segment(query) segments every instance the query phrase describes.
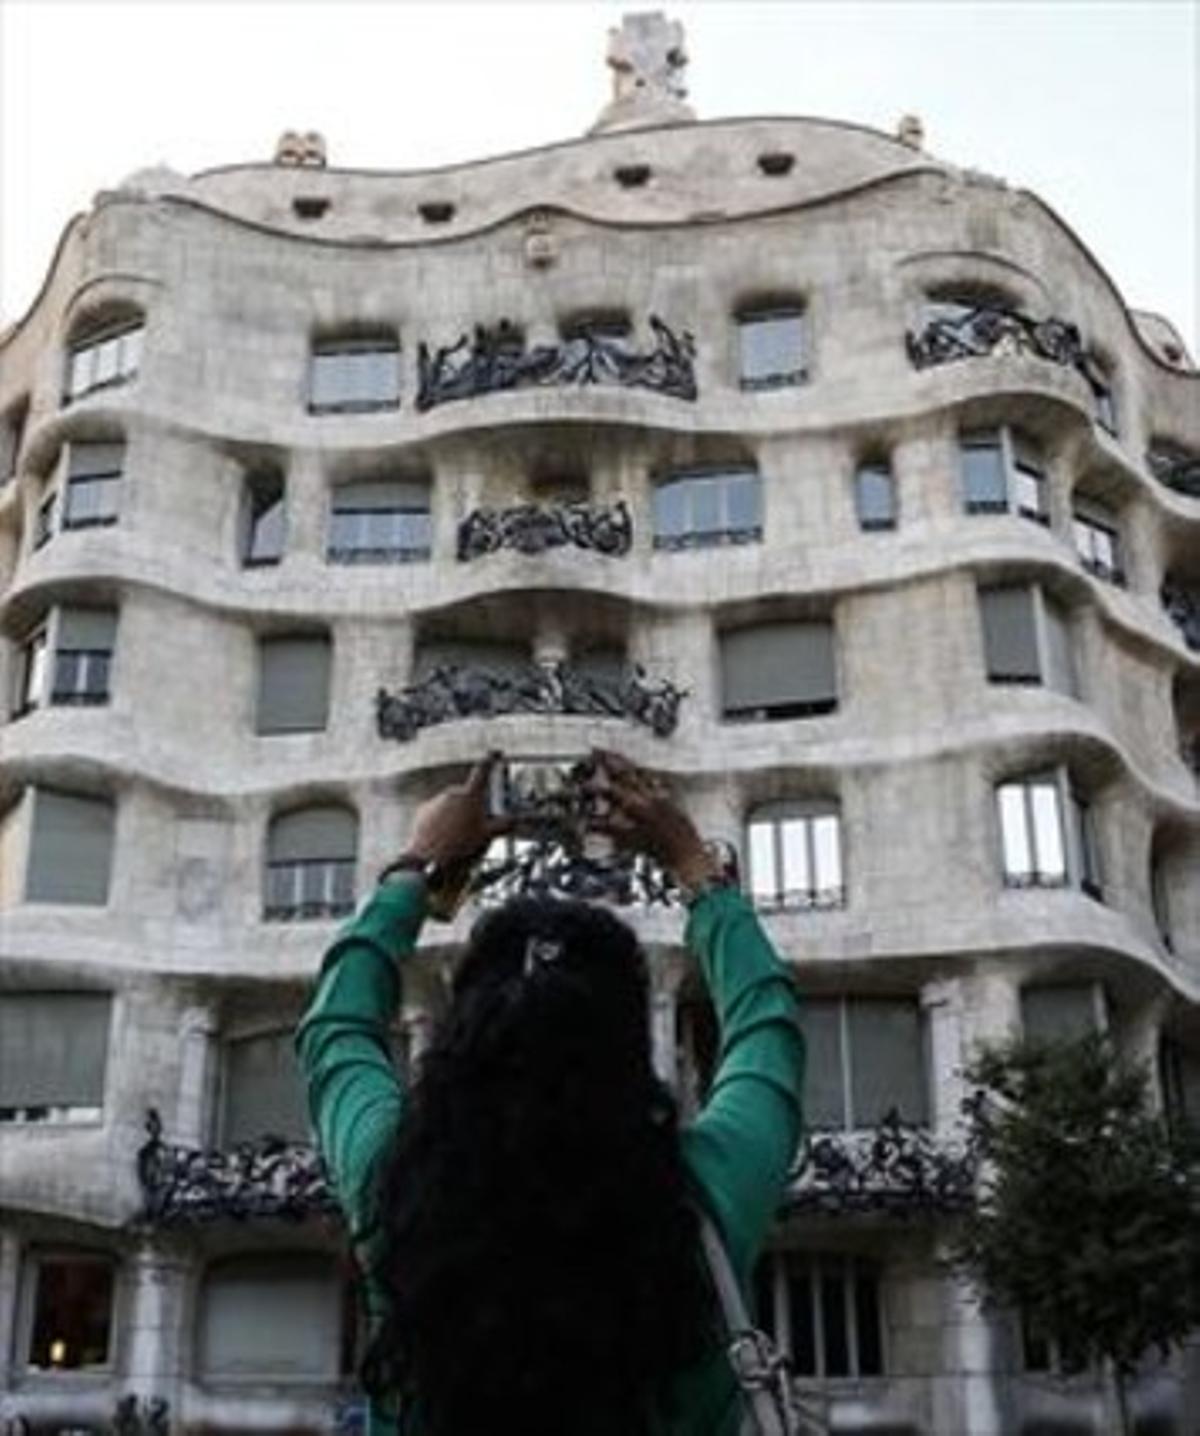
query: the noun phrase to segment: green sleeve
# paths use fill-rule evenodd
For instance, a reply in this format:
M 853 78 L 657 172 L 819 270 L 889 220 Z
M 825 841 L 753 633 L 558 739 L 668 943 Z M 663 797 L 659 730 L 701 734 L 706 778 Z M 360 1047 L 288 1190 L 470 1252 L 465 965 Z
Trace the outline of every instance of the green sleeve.
M 779 1204 L 801 1137 L 805 1048 L 798 1021 L 798 1003 L 792 979 L 767 938 L 748 900 L 732 889 L 714 889 L 694 903 L 685 940 L 701 966 L 716 1012 L 720 1035 L 718 1063 L 706 1106 L 683 1134 L 684 1154 L 722 1234 L 735 1269 L 745 1279 Z
M 295 1043 L 318 1144 L 355 1240 L 368 1235 L 374 1212 L 374 1182 L 380 1157 L 389 1147 L 404 1109 L 406 1092 L 391 1055 L 389 1035 L 402 993 L 399 961 L 413 951 L 426 907 L 423 881 L 415 877 L 386 883 L 343 929 L 324 957 L 314 993 L 297 1030 Z

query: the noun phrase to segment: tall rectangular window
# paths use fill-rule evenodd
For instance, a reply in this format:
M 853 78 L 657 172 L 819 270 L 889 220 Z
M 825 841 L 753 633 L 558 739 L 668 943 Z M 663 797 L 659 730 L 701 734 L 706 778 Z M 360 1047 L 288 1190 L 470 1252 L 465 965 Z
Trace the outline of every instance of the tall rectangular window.
M 807 379 L 804 313 L 800 307 L 780 307 L 743 313 L 738 316 L 741 387 L 745 390 L 763 390 L 801 384 Z
M 70 445 L 62 525 L 65 530 L 113 524 L 118 521 L 125 448 L 124 442 L 74 443 Z
M 353 910 L 355 895 L 355 873 L 357 858 L 357 818 L 351 810 L 331 805 L 300 809 L 277 817 L 269 829 L 265 878 L 264 918 L 271 921 L 305 920 L 342 916 Z
M 855 505 L 860 528 L 866 532 L 895 529 L 897 521 L 897 510 L 895 481 L 890 467 L 885 461 L 861 464 L 855 473 Z
M 676 474 L 657 483 L 654 490 L 654 547 L 658 549 L 683 549 L 760 541 L 762 537 L 761 476 L 752 467 L 726 470 L 701 470 Z
M 99 705 L 107 702 L 110 695 L 110 674 L 116 636 L 117 614 L 110 610 L 75 608 L 59 609 L 56 638 L 54 676 L 51 700 L 56 705 Z
M 32 1284 L 32 1317 L 26 1363 L 29 1370 L 51 1371 L 103 1372 L 111 1366 L 115 1269 L 114 1259 L 106 1254 L 74 1251 L 36 1252 L 31 1257 L 29 1278 Z
M 13 693 L 13 716 L 20 716 L 38 707 L 45 701 L 46 691 L 48 640 L 47 626 L 44 622 L 39 625 L 21 642 L 17 651 L 15 681 Z
M 983 632 L 986 670 L 989 681 L 999 683 L 1042 684 L 1073 697 L 1077 689 L 1068 618 L 1060 605 L 1037 585 L 1021 584 L 981 587 L 978 593 Z
M 64 399 L 65 405 L 93 391 L 130 381 L 137 375 L 141 358 L 144 328 L 141 319 L 134 319 L 93 331 L 71 345 L 68 355 Z
M 1105 1024 L 1103 989 L 1097 983 L 1078 983 L 1047 986 L 1029 986 L 1022 988 L 1020 999 L 1023 1036 L 1028 1040 L 1041 1043 L 1070 1042 L 1101 1032 Z
M 1076 789 L 1067 770 L 1062 768 L 1000 784 L 996 790 L 1002 845 L 1004 884 L 1013 887 L 1059 887 L 1071 885 L 1100 900 L 1102 893 L 1102 877 L 1097 837 L 1090 805 Z
M 110 1025 L 111 999 L 107 993 L 70 991 L 40 992 L 9 991 L 0 996 L 0 1121 L 97 1121 L 102 1116 Z
M 841 819 L 835 803 L 828 802 L 774 804 L 753 811 L 747 825 L 750 889 L 756 905 L 767 910 L 780 908 L 807 910 L 843 907 L 845 900 L 841 846 Z
M 314 342 L 310 359 L 309 410 L 314 413 L 363 412 L 397 407 L 399 401 L 400 382 L 399 341 L 393 334 L 364 337 L 333 338 Z
M 1040 451 L 1030 440 L 1017 431 L 1007 430 L 1007 439 L 1011 452 L 1011 483 L 1013 498 L 1013 506 L 1020 515 L 1046 525 L 1050 522 L 1047 494 L 1047 483 L 1044 464 Z
M 223 1078 L 223 1115 L 221 1141 L 226 1148 L 272 1136 L 302 1144 L 311 1138 L 306 1099 L 292 1043 L 291 1029 L 283 1032 L 271 1032 L 232 1041 L 226 1045 Z
M 808 1046 L 807 1118 L 813 1128 L 851 1130 L 875 1127 L 895 1109 L 903 1123 L 920 1125 L 930 1120 L 924 1030 L 919 1004 L 911 998 L 866 998 L 813 998 L 806 1002 L 801 1020 Z
M 36 788 L 33 821 L 27 865 L 25 898 L 27 902 L 104 905 L 108 899 L 116 810 L 109 799 Z
M 789 1357 L 793 1374 L 806 1379 L 864 1378 L 882 1375 L 885 1371 L 881 1289 L 878 1269 L 868 1260 L 829 1252 L 813 1254 L 788 1250 L 763 1256 L 756 1273 L 759 1319 Z
M 57 511 L 58 491 L 49 485 L 39 502 L 34 521 L 32 546 L 35 551 L 48 543 L 53 536 Z
M 199 1378 L 206 1381 L 333 1382 L 338 1378 L 341 1346 L 342 1299 L 336 1266 L 330 1257 L 311 1253 L 291 1252 L 260 1256 L 245 1256 L 218 1262 L 208 1269 L 200 1289 L 197 1316 L 197 1365 Z
M 1084 568 L 1095 576 L 1119 586 L 1124 586 L 1126 579 L 1122 563 L 1118 524 L 1113 511 L 1099 502 L 1077 495 L 1073 505 L 1072 530 L 1076 551 Z
M 241 533 L 241 560 L 244 568 L 277 564 L 283 556 L 286 532 L 285 487 L 282 475 L 269 472 L 248 474 L 244 485 Z
M 1003 443 L 999 431 L 987 430 L 962 435 L 960 442 L 961 465 L 965 507 L 968 513 L 1006 512 L 1008 507 L 1007 483 Z
M 341 484 L 332 490 L 327 557 L 330 562 L 346 564 L 392 563 L 425 560 L 430 556 L 431 544 L 430 492 L 428 484 L 395 480 Z
M 964 507 L 968 514 L 1015 512 L 1045 526 L 1050 522 L 1045 463 L 1039 447 L 1022 431 L 1006 426 L 962 433 L 959 441 Z
M 833 712 L 838 707 L 832 624 L 827 619 L 765 624 L 725 632 L 721 639 L 721 653 L 723 717 L 729 720 L 772 720 L 816 716 Z
M 325 728 L 328 716 L 331 661 L 331 643 L 325 635 L 290 635 L 264 639 L 259 642 L 259 683 L 256 730 L 261 735 L 319 731 Z

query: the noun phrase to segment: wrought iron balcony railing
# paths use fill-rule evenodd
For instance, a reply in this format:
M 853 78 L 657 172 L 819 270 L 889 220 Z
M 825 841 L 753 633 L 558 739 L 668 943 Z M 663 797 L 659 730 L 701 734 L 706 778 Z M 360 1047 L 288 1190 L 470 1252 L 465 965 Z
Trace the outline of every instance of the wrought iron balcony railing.
M 557 714 L 575 716 L 626 718 L 649 727 L 659 737 L 669 736 L 676 727 L 680 703 L 687 694 L 668 680 L 650 681 L 640 665 L 617 680 L 582 672 L 562 662 L 531 665 L 516 672 L 501 672 L 449 663 L 436 667 L 427 677 L 393 694 L 380 687 L 376 700 L 378 735 L 408 742 L 423 728 L 466 717 L 493 717 L 510 714 Z
M 629 552 L 632 541 L 632 517 L 623 499 L 612 505 L 595 505 L 579 503 L 545 507 L 527 504 L 499 510 L 487 508 L 473 510 L 458 524 L 457 553 L 460 561 L 466 561 L 507 548 L 528 555 L 536 555 L 554 548 L 572 546 L 610 556 L 623 556 Z
M 788 1211 L 840 1216 L 867 1213 L 883 1213 L 902 1216 L 939 1215 L 967 1210 L 973 1203 L 979 1162 L 969 1145 L 949 1143 L 927 1129 L 904 1124 L 893 1109 L 875 1129 L 851 1132 L 820 1132 L 811 1134 L 804 1145 L 786 1201 Z
M 657 315 L 648 316 L 655 344 L 643 353 L 632 348 L 624 337 L 584 328 L 556 343 L 527 347 L 523 331 L 505 319 L 493 327 L 476 325 L 472 335 L 462 335 L 454 345 L 432 349 L 423 341 L 419 344 L 417 410 L 424 411 L 443 403 L 500 391 L 531 387 L 606 385 L 640 388 L 690 401 L 698 396 L 694 369 L 695 341 L 686 329 L 677 334 Z
M 911 364 L 919 370 L 958 360 L 1001 354 L 1026 354 L 1074 369 L 1085 379 L 1094 396 L 1110 392 L 1108 378 L 1084 346 L 1080 331 L 1075 324 L 1053 317 L 1038 320 L 1019 311 L 998 305 L 982 304 L 971 309 L 964 306 L 960 312 L 940 313 L 930 318 L 919 331 L 906 332 L 906 348 Z
M 1194 651 L 1200 651 L 1200 591 L 1187 588 L 1168 580 L 1161 587 L 1160 596 L 1163 607 L 1168 617 L 1179 629 L 1187 647 Z
M 1147 465 L 1154 477 L 1167 487 L 1188 497 L 1200 499 L 1200 455 L 1170 441 L 1154 441 L 1146 455 Z

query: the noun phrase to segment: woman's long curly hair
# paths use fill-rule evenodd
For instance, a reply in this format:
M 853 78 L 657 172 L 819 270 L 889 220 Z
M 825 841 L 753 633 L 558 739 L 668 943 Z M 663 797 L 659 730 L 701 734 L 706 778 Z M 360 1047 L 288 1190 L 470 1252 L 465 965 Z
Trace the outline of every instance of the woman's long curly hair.
M 378 1273 L 389 1294 L 389 1309 L 367 1352 L 362 1375 L 368 1392 L 416 1404 L 427 1436 L 483 1436 L 500 1428 L 534 1436 L 641 1436 L 654 1401 L 669 1401 L 670 1377 L 702 1357 L 712 1338 L 712 1312 L 679 1143 L 677 1106 L 651 1065 L 646 962 L 632 930 L 604 909 L 554 899 L 517 899 L 480 918 L 455 978 L 452 1005 L 425 1053 L 381 1188 L 385 1254 Z

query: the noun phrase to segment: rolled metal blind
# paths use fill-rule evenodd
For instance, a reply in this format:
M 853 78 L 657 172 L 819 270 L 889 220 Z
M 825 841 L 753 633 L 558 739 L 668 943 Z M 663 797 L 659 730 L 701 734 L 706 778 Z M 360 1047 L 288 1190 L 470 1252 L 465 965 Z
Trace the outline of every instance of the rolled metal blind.
M 980 588 L 979 595 L 988 678 L 1013 681 L 1041 681 L 1041 676 L 1032 588 L 1027 585 Z
M 843 1129 L 847 1118 L 843 1073 L 841 1004 L 839 1000 L 811 999 L 804 1003 L 800 1019 L 806 1041 L 805 1117 L 812 1127 Z
M 1043 611 L 1046 629 L 1047 663 L 1047 683 L 1056 690 L 1074 696 L 1077 691 L 1076 675 L 1071 645 L 1069 624 L 1064 609 L 1052 599 L 1043 596 Z
M 292 1044 L 292 1034 L 290 1030 L 263 1034 L 231 1042 L 226 1047 L 222 1137 L 225 1147 L 271 1135 L 297 1142 L 309 1140 L 310 1130 L 306 1100 Z
M 376 480 L 341 484 L 335 487 L 330 495 L 334 512 L 356 511 L 427 511 L 429 507 L 429 485 L 415 480 Z
M 111 800 L 68 794 L 39 787 L 35 793 L 34 812 L 26 879 L 26 900 L 32 902 L 53 902 L 102 905 L 107 901 L 112 853 L 115 811 Z
M 894 1106 L 906 1123 L 922 1123 L 928 1119 L 928 1100 L 924 1072 L 921 1018 L 917 1002 L 904 999 L 849 1000 L 848 1007 L 852 1076 L 852 1108 L 855 1127 L 876 1126 Z
M 210 1269 L 202 1286 L 198 1319 L 199 1376 L 203 1379 L 226 1378 L 305 1378 L 331 1381 L 337 1378 L 340 1348 L 341 1296 L 335 1263 L 330 1259 L 299 1252 L 226 1261 Z
M 10 993 L 0 997 L 0 1107 L 101 1107 L 103 1103 L 111 1004 L 109 994 L 72 992 Z
M 68 465 L 68 478 L 108 476 L 120 474 L 124 465 L 125 445 L 123 441 L 71 443 L 69 448 Z
M 836 701 L 837 695 L 832 626 L 829 621 L 807 621 L 758 625 L 728 632 L 721 639 L 723 706 L 726 714 L 798 704 L 827 704 Z
M 265 639 L 260 642 L 260 683 L 257 723 L 257 731 L 263 734 L 294 731 L 318 731 L 326 726 L 328 711 L 331 647 L 327 637 L 316 635 Z
M 111 651 L 115 644 L 117 614 L 113 610 L 65 607 L 60 610 L 58 623 L 57 644 L 59 650 L 96 650 Z
M 300 809 L 280 816 L 271 825 L 268 841 L 268 856 L 270 862 L 295 862 L 325 860 L 355 860 L 357 844 L 357 817 L 350 809 L 332 805 Z
M 1021 995 L 1021 1009 L 1024 1034 L 1027 1039 L 1041 1042 L 1072 1041 L 1095 1033 L 1099 1027 L 1095 988 L 1091 983 L 1046 987 L 1023 988 Z

